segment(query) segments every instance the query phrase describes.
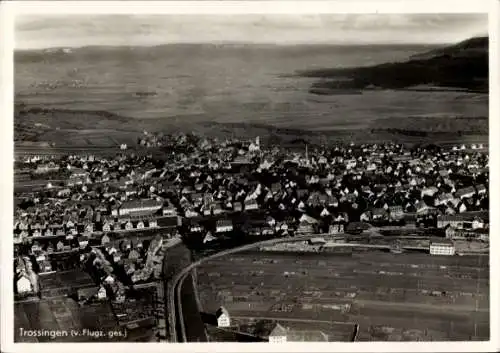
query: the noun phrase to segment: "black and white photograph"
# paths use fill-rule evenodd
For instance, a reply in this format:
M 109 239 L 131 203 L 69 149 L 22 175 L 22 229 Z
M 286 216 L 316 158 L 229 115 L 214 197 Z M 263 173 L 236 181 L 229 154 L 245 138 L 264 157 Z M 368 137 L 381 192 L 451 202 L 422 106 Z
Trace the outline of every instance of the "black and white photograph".
M 494 338 L 490 292 L 490 39 L 488 13 L 310 13 L 171 14 L 153 11 L 149 13 L 43 14 L 17 14 L 13 21 L 13 224 L 4 230 L 4 239 L 13 234 L 9 272 L 2 279 L 11 282 L 13 343 L 269 343 L 270 350 L 278 344 L 309 342 L 335 343 L 414 342 L 491 342 Z

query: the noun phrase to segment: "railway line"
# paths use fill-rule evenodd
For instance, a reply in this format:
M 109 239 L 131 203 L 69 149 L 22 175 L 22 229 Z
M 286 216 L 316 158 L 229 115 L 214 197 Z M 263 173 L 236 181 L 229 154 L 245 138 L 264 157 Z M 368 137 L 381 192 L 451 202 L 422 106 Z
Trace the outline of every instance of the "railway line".
M 487 256 L 467 257 L 433 256 L 420 254 L 398 255 L 370 251 L 346 257 L 342 256 L 315 254 L 298 258 L 292 254 L 255 253 L 243 253 L 208 262 L 198 269 L 199 289 L 205 311 L 211 312 L 222 303 L 233 316 L 278 317 L 284 320 L 295 319 L 333 320 L 358 323 L 360 327 L 359 340 L 372 340 L 370 330 L 378 325 L 396 328 L 414 329 L 425 327 L 429 329 L 426 337 L 430 339 L 466 339 L 470 336 L 483 339 L 489 335 L 489 285 L 488 280 L 489 268 Z M 462 260 L 466 266 L 463 275 L 459 267 Z M 347 311 L 341 312 L 344 304 L 348 305 Z M 225 293 L 231 294 L 231 299 L 226 298 Z M 289 277 L 283 276 L 284 272 L 289 272 Z M 220 276 L 213 276 L 218 271 Z M 281 306 L 288 310 L 283 312 Z
M 481 260 L 477 260 L 473 263 L 465 258 L 457 259 L 433 257 L 426 255 L 416 255 L 413 259 L 418 260 L 416 264 L 395 262 L 405 270 L 394 269 L 374 271 L 373 265 L 380 262 L 380 259 L 370 261 L 369 251 L 365 260 L 365 254 L 360 255 L 356 260 L 359 267 L 353 271 L 340 268 L 336 270 L 335 278 L 335 288 L 323 288 L 334 297 L 339 288 L 351 289 L 353 282 L 362 275 L 366 279 L 366 283 L 359 286 L 362 301 L 364 297 L 370 301 L 370 295 L 363 297 L 363 290 L 368 291 L 375 285 L 383 286 L 404 292 L 419 297 L 408 288 L 417 283 L 419 291 L 428 288 L 434 288 L 443 292 L 456 292 L 462 289 L 465 281 L 483 282 L 482 287 L 487 287 L 488 271 L 475 268 Z M 173 280 L 172 291 L 169 296 L 170 303 L 169 307 L 175 311 L 171 325 L 171 337 L 181 342 L 186 342 L 187 338 L 182 303 L 182 287 L 185 280 L 193 269 L 205 264 L 210 268 L 210 262 L 215 261 L 227 255 L 253 250 L 262 246 L 286 242 L 307 240 L 319 235 L 309 235 L 301 237 L 274 239 L 246 245 L 240 247 L 222 251 L 199 260 L 184 268 Z M 265 264 L 257 263 L 262 273 L 253 277 L 245 277 L 242 283 L 237 282 L 231 283 L 228 287 L 242 286 L 257 287 L 259 283 L 276 283 L 276 274 L 266 275 L 262 269 L 266 267 L 276 269 L 276 263 Z M 237 269 L 234 275 L 236 280 L 242 280 L 241 274 L 251 274 L 255 266 L 251 265 L 242 266 L 221 262 L 217 262 L 214 268 L 220 270 L 225 268 Z M 312 268 L 303 268 L 307 272 L 290 275 L 307 277 L 313 275 L 320 279 L 323 271 Z M 339 244 L 339 248 L 343 246 L 370 249 L 386 249 L 386 246 L 375 246 L 368 244 L 354 243 L 356 244 Z M 429 274 L 429 269 L 425 269 L 427 275 L 419 279 L 419 272 L 430 264 L 435 267 Z M 382 258 L 394 259 L 394 257 L 405 258 L 405 255 L 381 254 Z M 329 258 L 334 258 L 336 256 L 320 254 L 310 254 L 314 256 Z M 331 277 L 331 273 L 323 274 L 325 284 Z M 263 257 L 274 257 L 273 252 L 266 252 L 259 255 L 267 254 Z M 345 262 L 344 257 L 338 257 L 339 264 Z M 300 286 L 290 289 L 299 290 Z M 459 268 L 465 264 L 465 268 Z M 443 281 L 443 277 L 448 279 Z M 281 286 L 276 286 L 277 290 Z M 487 311 L 483 307 L 482 311 Z
M 179 272 L 173 279 L 169 295 L 169 310 L 174 310 L 173 315 L 168 315 L 173 319 L 169 326 L 171 330 L 170 336 L 173 341 L 186 342 L 187 338 L 183 313 L 182 306 L 182 300 L 181 291 L 184 280 L 193 269 L 203 263 L 209 260 L 220 258 L 220 257 L 247 250 L 253 249 L 265 245 L 270 245 L 282 242 L 308 240 L 319 235 L 309 235 L 291 238 L 282 238 L 267 240 L 260 242 L 245 245 L 232 249 L 228 249 L 201 259 L 191 264 Z M 178 321 L 179 323 L 180 332 L 177 332 L 176 325 Z

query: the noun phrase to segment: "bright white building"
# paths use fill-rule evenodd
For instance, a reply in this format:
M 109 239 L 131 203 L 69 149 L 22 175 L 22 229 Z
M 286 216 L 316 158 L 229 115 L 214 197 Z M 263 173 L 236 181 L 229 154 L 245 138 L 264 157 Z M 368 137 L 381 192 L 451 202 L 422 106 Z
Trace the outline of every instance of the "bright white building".
M 286 343 L 287 341 L 287 332 L 285 328 L 278 323 L 277 323 L 273 330 L 270 332 L 269 337 L 269 343 Z
M 224 307 L 220 307 L 217 311 L 216 313 L 217 323 L 218 327 L 230 327 L 230 317 L 228 312 Z
M 98 299 L 106 299 L 107 296 L 106 291 L 106 290 L 102 285 L 98 291 L 97 295 Z
M 430 244 L 430 254 L 433 255 L 444 255 L 451 256 L 455 254 L 455 248 L 452 242 L 434 242 Z
M 31 283 L 29 279 L 26 275 L 23 274 L 17 281 L 17 289 L 18 293 L 28 293 L 32 291 L 32 287 Z

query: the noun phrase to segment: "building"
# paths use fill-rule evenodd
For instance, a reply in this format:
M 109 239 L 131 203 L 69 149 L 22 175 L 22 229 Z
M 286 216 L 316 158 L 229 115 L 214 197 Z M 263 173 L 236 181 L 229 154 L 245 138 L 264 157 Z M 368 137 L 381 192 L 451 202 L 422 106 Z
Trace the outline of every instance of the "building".
M 161 209 L 164 203 L 154 200 L 146 199 L 144 200 L 137 200 L 125 202 L 121 205 L 118 212 L 120 216 L 133 214 L 134 213 L 154 213 Z
M 444 255 L 451 256 L 455 254 L 455 248 L 452 242 L 449 242 L 443 241 L 441 242 L 432 242 L 430 245 L 430 254 L 433 255 Z
M 229 232 L 233 230 L 233 225 L 231 220 L 225 219 L 221 219 L 217 221 L 216 226 L 216 232 L 218 233 L 225 232 Z
M 259 208 L 257 201 L 254 199 L 247 199 L 249 200 L 245 200 L 244 205 L 245 210 L 247 211 L 251 210 L 255 210 Z
M 468 187 L 457 190 L 456 195 L 456 197 L 462 199 L 466 198 L 470 198 L 474 196 L 476 192 L 475 188 L 471 186 L 469 187 Z
M 483 195 L 487 193 L 487 191 L 486 187 L 482 184 L 478 185 L 477 184 L 476 190 L 477 188 L 477 194 L 479 195 Z
M 218 239 L 214 237 L 210 231 L 209 230 L 203 240 L 203 242 L 204 244 L 215 240 Z
M 101 286 L 98 291 L 97 293 L 97 297 L 99 300 L 103 300 L 107 298 L 107 295 L 105 287 Z
M 17 287 L 17 291 L 20 295 L 21 294 L 32 292 L 32 285 L 30 280 L 26 274 L 24 273 L 22 273 L 19 278 L 18 278 L 16 283 Z
M 399 220 L 403 218 L 404 216 L 403 206 L 390 206 L 389 209 L 389 214 L 391 219 L 395 220 Z
M 221 306 L 217 311 L 216 313 L 217 325 L 219 327 L 230 327 L 230 317 L 228 312 L 225 308 Z
M 277 323 L 271 331 L 269 335 L 269 343 L 286 343 L 287 341 L 287 330 L 282 326 L 278 323 Z
M 162 212 L 164 216 L 177 216 L 177 211 L 175 207 L 171 204 L 170 204 L 163 208 Z
M 315 219 L 305 214 L 304 214 L 300 217 L 299 221 L 299 225 L 297 229 L 297 232 L 301 234 L 311 234 L 315 232 L 315 228 L 318 223 L 319 222 Z

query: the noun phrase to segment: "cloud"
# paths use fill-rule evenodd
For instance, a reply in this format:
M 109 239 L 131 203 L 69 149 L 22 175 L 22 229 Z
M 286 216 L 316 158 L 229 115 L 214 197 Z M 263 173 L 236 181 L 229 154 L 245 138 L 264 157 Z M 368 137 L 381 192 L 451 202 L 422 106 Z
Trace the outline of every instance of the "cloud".
M 454 42 L 475 35 L 487 33 L 487 15 L 475 14 L 379 14 L 375 15 L 367 14 L 339 14 L 323 15 L 167 15 L 79 15 L 22 17 L 16 18 L 16 48 L 42 48 L 64 46 L 110 45 L 153 45 L 188 42 L 240 42 L 285 44 L 302 43 L 437 43 Z

